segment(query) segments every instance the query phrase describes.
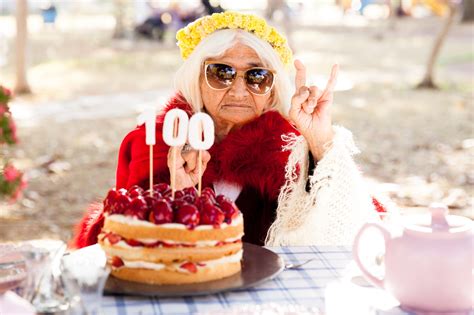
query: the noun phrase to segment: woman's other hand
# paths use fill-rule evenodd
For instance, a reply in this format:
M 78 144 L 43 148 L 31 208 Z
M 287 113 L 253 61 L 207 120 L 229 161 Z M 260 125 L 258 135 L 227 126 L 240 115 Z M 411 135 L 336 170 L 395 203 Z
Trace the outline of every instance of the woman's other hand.
M 197 186 L 199 179 L 199 166 L 198 168 L 199 151 L 196 150 L 182 151 L 182 147 L 177 147 L 176 160 L 176 189 L 179 190 L 188 187 Z M 201 163 L 202 167 L 202 175 L 204 172 L 211 157 L 208 151 L 202 151 L 202 159 Z M 173 147 L 169 148 L 167 163 L 170 170 L 170 175 L 173 165 Z
M 329 79 L 326 88 L 322 90 L 315 86 L 306 86 L 306 68 L 300 60 L 295 60 L 294 64 L 296 69 L 295 84 L 296 90 L 294 96 L 292 97 L 289 115 L 294 124 L 307 141 L 311 152 L 316 161 L 322 160 L 326 149 L 325 145 L 331 142 L 334 136 L 332 125 L 331 107 L 333 100 L 333 92 L 336 81 L 339 68 L 337 64 L 333 65 Z

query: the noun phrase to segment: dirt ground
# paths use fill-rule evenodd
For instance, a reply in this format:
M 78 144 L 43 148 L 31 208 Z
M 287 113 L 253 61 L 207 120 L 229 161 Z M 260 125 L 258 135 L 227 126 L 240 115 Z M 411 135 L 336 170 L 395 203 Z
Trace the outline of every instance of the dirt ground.
M 296 27 L 291 36 L 297 55 L 306 63 L 315 83 L 328 74 L 331 64 L 338 61 L 342 69 L 333 108 L 334 122 L 352 130 L 362 153 L 356 158 L 375 196 L 389 198 L 401 209 L 424 207 L 435 201 L 446 202 L 453 212 L 472 217 L 474 173 L 473 91 L 474 57 L 472 42 L 473 24 L 455 24 L 443 49 L 436 70 L 436 78 L 441 90 L 416 90 L 412 87 L 421 79 L 436 32 L 442 26 L 439 18 L 397 20 L 393 28 L 382 22 L 372 22 L 358 27 L 340 24 Z M 137 39 L 112 40 L 110 27 L 98 27 L 83 33 L 79 30 L 35 30 L 30 36 L 30 59 L 29 80 L 35 95 L 16 98 L 11 104 L 19 126 L 20 144 L 9 152 L 15 159 L 17 165 L 27 173 L 29 184 L 23 198 L 15 204 L 0 203 L 0 241 L 50 237 L 69 240 L 74 226 L 90 202 L 100 201 L 114 184 L 117 153 L 122 137 L 134 127 L 136 114 L 142 104 L 165 99 L 170 91 L 173 74 L 181 62 L 178 51 L 170 39 L 165 45 Z M 10 86 L 13 81 L 13 63 L 9 62 L 0 69 L 0 83 Z M 10 61 L 14 52 L 10 51 Z

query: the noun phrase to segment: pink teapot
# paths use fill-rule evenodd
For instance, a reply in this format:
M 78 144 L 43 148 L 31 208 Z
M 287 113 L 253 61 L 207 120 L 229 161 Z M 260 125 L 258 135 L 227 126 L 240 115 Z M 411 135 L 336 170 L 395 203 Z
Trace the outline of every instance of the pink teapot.
M 402 308 L 411 311 L 424 314 L 451 313 L 471 314 L 473 305 L 473 284 L 474 280 L 473 267 L 473 229 L 472 220 L 460 216 L 448 215 L 448 210 L 444 205 L 434 204 L 430 207 L 431 215 L 412 215 L 404 217 L 401 235 L 394 235 L 380 223 L 368 223 L 363 226 L 355 238 L 353 249 L 354 258 L 365 277 L 375 285 L 387 290 L 400 302 Z M 364 246 L 361 238 L 369 228 L 378 229 L 383 237 L 385 245 L 384 266 L 384 274 L 382 278 L 376 277 L 373 272 L 369 271 L 360 256 L 360 251 Z

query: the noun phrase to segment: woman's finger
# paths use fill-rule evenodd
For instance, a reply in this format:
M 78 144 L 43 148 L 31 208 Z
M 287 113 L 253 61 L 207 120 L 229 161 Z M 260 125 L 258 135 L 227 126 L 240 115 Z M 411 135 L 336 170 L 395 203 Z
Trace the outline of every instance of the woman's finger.
M 192 151 L 182 152 L 181 155 L 183 159 L 185 162 L 185 169 L 186 173 L 188 173 L 193 172 L 197 165 L 198 153 L 198 152 L 194 150 Z
M 291 110 L 295 110 L 298 111 L 300 110 L 303 103 L 306 102 L 306 101 L 310 94 L 310 90 L 305 85 L 298 90 L 292 98 L 291 103 Z
M 206 169 L 207 165 L 211 158 L 211 157 L 208 151 L 202 151 L 202 159 L 201 164 L 202 168 L 202 172 L 203 174 Z M 196 167 L 189 173 L 196 175 L 198 175 L 199 171 L 199 169 L 200 168 Z
M 308 114 L 312 114 L 317 103 L 317 92 L 318 88 L 315 86 L 310 86 L 309 89 L 309 95 L 306 102 L 303 105 L 303 110 Z
M 332 67 L 330 77 L 327 84 L 323 94 L 326 98 L 326 96 L 333 93 L 335 86 L 337 82 L 337 77 L 339 69 L 339 65 L 338 64 L 334 64 Z
M 305 86 L 306 82 L 306 68 L 302 62 L 300 60 L 296 59 L 294 63 L 294 65 L 296 69 L 295 81 L 295 85 L 296 91 L 299 91 L 301 87 Z
M 176 166 L 175 164 L 176 169 L 182 168 L 182 167 L 185 162 L 180 153 L 182 149 L 182 146 L 178 146 L 176 147 L 170 147 L 167 157 L 167 164 L 169 168 L 173 167 L 173 150 L 176 150 L 176 162 L 175 160 Z

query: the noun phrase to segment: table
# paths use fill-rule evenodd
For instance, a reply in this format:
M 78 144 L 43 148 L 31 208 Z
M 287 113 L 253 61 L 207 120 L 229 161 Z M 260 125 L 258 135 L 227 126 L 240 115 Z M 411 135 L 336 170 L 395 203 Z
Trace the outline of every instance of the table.
M 304 246 L 306 247 L 270 247 L 269 249 L 281 255 L 286 263 L 300 263 L 312 258 L 318 258 L 299 269 L 291 269 L 285 270 L 277 277 L 272 280 L 253 288 L 205 296 L 170 298 L 157 298 L 124 296 L 104 296 L 102 303 L 102 312 L 107 315 L 156 314 L 176 315 L 185 314 L 239 314 L 231 311 L 251 305 L 272 306 L 273 302 L 288 310 L 299 305 L 307 314 L 324 314 L 328 315 L 343 314 L 380 314 L 395 315 L 406 314 L 397 307 L 397 301 L 383 291 L 369 286 L 362 286 L 354 284 L 351 280 L 358 270 L 353 261 L 350 248 L 342 246 L 328 247 Z

